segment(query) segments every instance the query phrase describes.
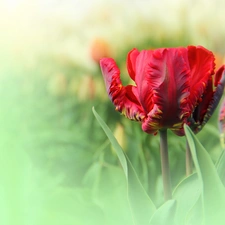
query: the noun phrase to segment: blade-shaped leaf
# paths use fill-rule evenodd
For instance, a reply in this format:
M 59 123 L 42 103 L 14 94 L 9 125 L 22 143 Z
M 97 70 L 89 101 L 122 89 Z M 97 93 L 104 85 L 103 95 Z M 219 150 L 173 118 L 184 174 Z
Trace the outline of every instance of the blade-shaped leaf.
M 176 209 L 176 201 L 174 200 L 170 200 L 166 202 L 162 205 L 162 206 L 158 208 L 152 217 L 150 221 L 150 225 L 163 225 L 167 224 L 174 225 L 174 220 Z
M 215 224 L 216 225 L 223 225 L 225 220 L 225 216 L 224 212 L 225 206 L 225 190 L 221 181 L 219 177 L 216 169 L 208 153 L 207 152 L 195 136 L 189 127 L 186 124 L 184 127 L 187 140 L 189 144 L 196 170 L 201 183 L 202 189 L 202 193 L 204 209 L 205 223 L 207 225 Z
M 225 151 L 223 150 L 216 164 L 217 172 L 224 186 L 225 184 Z
M 176 224 L 182 225 L 185 224 L 186 219 L 190 211 L 194 206 L 200 197 L 201 193 L 201 187 L 196 173 L 193 174 L 184 179 L 178 184 L 173 193 L 173 197 L 177 202 Z
M 121 147 L 117 141 L 113 134 L 109 128 L 102 119 L 99 115 L 95 110 L 94 107 L 92 109 L 95 116 L 99 123 L 109 139 L 111 143 L 115 149 L 116 152 L 119 159 L 124 172 L 126 177 L 128 176 L 127 165 L 126 157 L 125 156 Z
M 148 224 L 151 217 L 155 211 L 156 210 L 155 206 L 152 201 L 147 194 L 139 180 L 139 179 L 130 161 L 123 151 L 121 147 L 118 143 L 112 132 L 99 115 L 95 110 L 93 107 L 93 112 L 96 118 L 109 139 L 115 150 L 122 166 L 122 167 L 127 179 L 128 191 L 128 198 L 131 208 L 135 224 L 138 225 Z
M 199 198 L 192 208 L 190 210 L 185 218 L 185 225 L 204 225 L 206 224 L 202 221 L 204 220 L 203 215 L 203 208 L 202 199 L 200 195 Z M 180 223 L 179 225 L 181 225 Z

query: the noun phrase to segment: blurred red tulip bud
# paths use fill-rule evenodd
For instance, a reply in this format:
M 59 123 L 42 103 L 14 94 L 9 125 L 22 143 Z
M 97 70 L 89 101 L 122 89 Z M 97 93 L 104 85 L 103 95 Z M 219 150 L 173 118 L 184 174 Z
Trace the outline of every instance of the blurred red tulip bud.
M 91 45 L 90 52 L 91 58 L 97 63 L 99 63 L 99 60 L 102 58 L 106 57 L 110 57 L 111 53 L 110 47 L 107 41 L 101 38 L 98 38 L 94 40 Z

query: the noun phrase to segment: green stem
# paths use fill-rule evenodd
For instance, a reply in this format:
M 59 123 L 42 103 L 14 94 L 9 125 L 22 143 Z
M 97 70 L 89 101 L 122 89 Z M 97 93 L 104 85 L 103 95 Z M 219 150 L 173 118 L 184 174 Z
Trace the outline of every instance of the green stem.
M 169 165 L 168 150 L 167 135 L 167 131 L 166 129 L 164 130 L 160 130 L 160 146 L 161 162 L 162 176 L 163 180 L 164 196 L 165 201 L 166 201 L 172 198 L 172 190 L 171 185 L 170 170 Z
M 186 176 L 188 176 L 192 174 L 192 158 L 189 145 L 187 142 L 186 147 Z

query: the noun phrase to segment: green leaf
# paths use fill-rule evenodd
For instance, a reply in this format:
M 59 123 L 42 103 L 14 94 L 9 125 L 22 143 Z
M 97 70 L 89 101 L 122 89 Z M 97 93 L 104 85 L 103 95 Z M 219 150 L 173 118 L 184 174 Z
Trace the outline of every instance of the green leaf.
M 184 127 L 187 140 L 191 150 L 192 156 L 199 179 L 201 183 L 204 210 L 205 224 L 210 225 L 214 224 L 217 225 L 224 225 L 225 216 L 224 212 L 225 206 L 225 190 L 215 167 L 208 153 L 207 152 L 195 136 L 189 127 L 186 124 Z
M 115 225 L 133 224 L 133 218 L 131 212 L 130 207 L 127 196 L 127 183 L 123 172 L 120 167 L 112 165 L 108 165 L 103 167 L 99 181 L 98 186 L 92 196 L 101 208 L 104 214 L 105 222 L 97 225 Z
M 156 210 L 155 206 L 150 198 L 147 194 L 140 181 L 135 170 L 134 169 L 130 161 L 127 156 L 126 156 L 128 168 L 128 175 L 127 179 L 128 185 L 128 197 L 130 204 L 131 209 L 134 215 L 134 219 L 137 225 L 138 224 L 139 225 L 146 224 L 155 211 Z
M 117 155 L 119 159 L 124 172 L 126 177 L 128 176 L 128 171 L 126 158 L 121 147 L 117 141 L 113 134 L 109 128 L 102 119 L 99 115 L 95 110 L 94 107 L 92 109 L 95 116 L 99 123 L 109 139 L 111 143 L 115 149 Z
M 124 172 L 127 180 L 128 194 L 128 198 L 132 212 L 135 224 L 138 225 L 148 224 L 151 217 L 155 211 L 156 210 L 155 206 L 144 189 L 132 165 L 130 161 L 123 151 L 121 147 L 118 143 L 112 132 L 99 115 L 95 110 L 93 107 L 93 112 L 96 118 L 109 139 L 115 150 L 122 166 Z
M 201 194 L 201 186 L 196 173 L 193 174 L 185 178 L 178 184 L 173 193 L 173 197 L 177 202 L 177 208 L 176 219 L 176 224 L 182 225 L 185 224 L 186 219 L 189 215 L 190 212 L 195 205 L 199 199 Z
M 216 164 L 217 172 L 220 178 L 223 183 L 224 186 L 225 184 L 225 151 L 223 150 Z
M 162 206 L 158 208 L 150 220 L 150 225 L 163 225 L 168 224 L 172 225 L 174 224 L 174 220 L 176 209 L 176 201 L 174 200 L 170 200 L 166 202 L 162 205 Z
M 188 213 L 186 217 L 185 218 L 185 225 L 203 225 L 203 207 L 202 200 L 201 196 L 200 196 L 196 203 L 194 205 Z

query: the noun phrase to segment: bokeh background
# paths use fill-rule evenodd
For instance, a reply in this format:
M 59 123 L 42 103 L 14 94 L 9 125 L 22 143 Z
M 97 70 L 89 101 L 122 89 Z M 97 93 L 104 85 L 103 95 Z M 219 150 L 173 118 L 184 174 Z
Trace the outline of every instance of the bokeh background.
M 131 160 L 143 185 L 157 206 L 163 202 L 159 152 L 159 137 L 143 134 L 139 123 L 129 121 L 117 113 L 107 96 L 98 62 L 102 56 L 114 57 L 121 69 L 122 79 L 125 84 L 129 82 L 126 69 L 126 54 L 133 48 L 143 49 L 195 45 L 202 45 L 215 53 L 217 66 L 225 62 L 225 33 L 224 16 L 225 4 L 223 0 L 170 0 L 121 0 L 64 0 L 2 0 L 0 4 L 0 121 L 0 216 L 2 225 L 97 225 L 133 224 L 127 199 L 126 181 L 116 155 L 107 138 L 94 117 L 92 110 L 93 106 L 108 125 Z M 169 133 L 169 142 L 172 182 L 174 187 L 185 176 L 185 139 Z M 215 161 L 221 150 L 217 122 L 218 110 L 198 137 Z

